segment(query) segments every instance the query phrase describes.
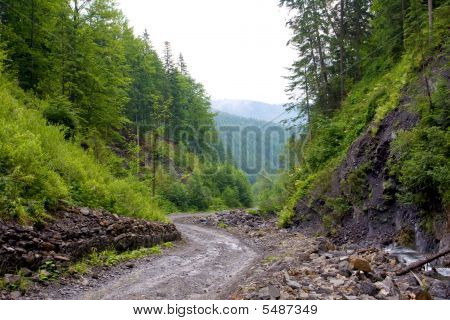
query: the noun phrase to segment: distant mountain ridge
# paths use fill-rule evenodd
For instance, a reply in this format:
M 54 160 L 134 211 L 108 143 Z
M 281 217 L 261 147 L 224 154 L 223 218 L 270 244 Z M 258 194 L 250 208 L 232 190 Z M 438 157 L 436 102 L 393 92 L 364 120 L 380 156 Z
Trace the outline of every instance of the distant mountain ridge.
M 276 123 L 293 117 L 293 115 L 286 112 L 285 108 L 280 104 L 270 104 L 262 102 L 246 100 L 236 100 L 225 99 L 221 100 L 212 100 L 212 108 L 215 110 L 238 116 L 260 120 L 268 122 L 272 122 Z
M 219 137 L 226 151 L 231 152 L 231 156 L 235 165 L 246 173 L 252 183 L 256 181 L 256 176 L 264 171 L 272 174 L 282 167 L 282 162 L 280 158 L 283 152 L 285 144 L 290 135 L 289 131 L 285 129 L 282 125 L 274 122 L 272 123 L 254 118 L 235 115 L 221 111 L 217 111 L 215 119 L 217 129 L 219 133 Z M 267 132 L 273 132 L 268 140 L 267 138 Z

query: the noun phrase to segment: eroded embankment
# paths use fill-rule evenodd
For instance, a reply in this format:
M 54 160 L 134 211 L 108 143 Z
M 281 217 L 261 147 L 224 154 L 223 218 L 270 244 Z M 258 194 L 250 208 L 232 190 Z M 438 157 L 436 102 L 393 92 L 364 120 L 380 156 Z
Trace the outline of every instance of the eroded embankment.
M 153 222 L 119 216 L 103 211 L 92 210 L 85 208 L 66 208 L 57 211 L 47 222 L 28 226 L 22 225 L 13 221 L 8 222 L 0 221 L 0 274 L 13 273 L 22 268 L 36 270 L 47 261 L 51 261 L 58 265 L 65 265 L 77 260 L 95 250 L 99 251 L 113 248 L 120 252 L 141 247 L 149 247 L 164 242 L 181 239 L 181 234 L 173 224 Z

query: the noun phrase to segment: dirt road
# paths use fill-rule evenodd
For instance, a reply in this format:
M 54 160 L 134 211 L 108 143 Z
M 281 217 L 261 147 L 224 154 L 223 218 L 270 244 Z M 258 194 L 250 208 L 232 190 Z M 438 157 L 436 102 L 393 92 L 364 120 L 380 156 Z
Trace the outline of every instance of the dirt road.
M 201 226 L 178 222 L 177 219 L 185 218 L 186 214 L 173 217 L 174 222 L 183 235 L 184 244 L 160 256 L 150 258 L 144 263 L 137 263 L 135 268 L 123 271 L 114 276 L 90 285 L 82 290 L 71 291 L 65 298 L 74 299 L 206 299 L 225 298 L 233 287 L 258 256 L 256 252 L 231 235 L 224 231 Z

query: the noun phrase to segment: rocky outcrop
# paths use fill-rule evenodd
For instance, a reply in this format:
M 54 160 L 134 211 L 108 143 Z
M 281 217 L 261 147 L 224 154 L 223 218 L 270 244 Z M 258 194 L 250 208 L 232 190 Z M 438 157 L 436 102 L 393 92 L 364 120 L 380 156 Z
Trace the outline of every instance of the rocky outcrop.
M 345 158 L 334 172 L 328 184 L 312 190 L 306 197 L 299 199 L 294 209 L 296 214 L 293 220 L 293 229 L 314 233 L 321 232 L 330 235 L 335 244 L 341 245 L 350 242 L 369 245 L 374 243 L 387 245 L 396 242 L 402 245 L 415 247 L 419 252 L 436 252 L 448 246 L 450 242 L 450 213 L 443 208 L 437 208 L 433 213 L 432 230 L 425 228 L 424 218 L 420 208 L 413 205 L 403 203 L 397 199 L 399 187 L 396 177 L 389 172 L 389 163 L 396 160 L 396 156 L 392 151 L 391 145 L 400 131 L 412 130 L 420 121 L 419 115 L 412 110 L 420 97 L 426 96 L 424 78 L 433 92 L 440 77 L 450 79 L 445 67 L 447 59 L 439 58 L 429 62 L 417 80 L 404 89 L 398 107 L 389 112 L 379 124 L 372 123 L 350 147 Z M 430 70 L 433 76 L 426 76 Z M 325 227 L 325 219 L 329 225 Z
M 179 240 L 181 235 L 173 224 L 168 224 L 118 216 L 104 211 L 91 210 L 87 208 L 66 208 L 57 211 L 45 223 L 41 223 L 30 226 L 25 226 L 13 221 L 0 221 L 0 274 L 13 273 L 22 268 L 35 270 L 47 261 L 51 260 L 58 265 L 63 265 L 77 260 L 95 250 L 99 251 L 112 248 L 122 251 L 144 247 L 149 247 L 164 242 Z

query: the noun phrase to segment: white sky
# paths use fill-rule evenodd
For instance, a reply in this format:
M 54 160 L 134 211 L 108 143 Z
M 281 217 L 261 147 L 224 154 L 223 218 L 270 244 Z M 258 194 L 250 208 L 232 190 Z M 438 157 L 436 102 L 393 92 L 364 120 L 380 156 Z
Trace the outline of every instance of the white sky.
M 282 77 L 288 74 L 287 68 L 294 59 L 294 51 L 286 47 L 286 43 L 290 37 L 290 32 L 285 26 L 287 11 L 278 7 L 278 0 L 118 0 L 120 7 L 128 18 L 136 33 L 141 34 L 146 27 L 154 46 L 161 54 L 164 41 L 171 42 L 174 56 L 178 57 L 179 52 L 182 52 L 190 72 L 195 79 L 203 83 L 213 99 L 240 99 L 261 101 L 269 103 L 283 103 L 288 101 L 284 92 L 287 82 Z

